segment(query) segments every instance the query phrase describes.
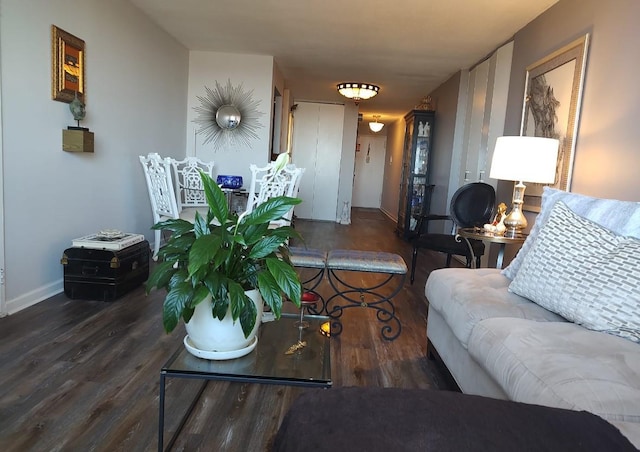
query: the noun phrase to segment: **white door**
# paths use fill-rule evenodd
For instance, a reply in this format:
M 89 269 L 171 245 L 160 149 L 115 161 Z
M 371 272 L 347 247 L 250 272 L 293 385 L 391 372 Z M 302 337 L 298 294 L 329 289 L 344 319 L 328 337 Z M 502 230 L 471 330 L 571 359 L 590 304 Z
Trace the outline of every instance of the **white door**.
M 295 208 L 295 215 L 301 218 L 319 220 L 337 221 L 337 208 L 344 116 L 344 106 L 340 105 L 299 102 L 294 114 L 294 121 L 295 125 L 293 135 L 292 160 L 297 166 L 306 169 L 301 180 L 298 196 L 302 199 L 302 203 Z
M 354 183 L 352 199 L 352 207 L 375 208 L 380 208 L 383 183 L 386 146 L 386 136 L 374 136 L 364 135 L 357 138 L 360 146 L 358 151 L 355 156 Z

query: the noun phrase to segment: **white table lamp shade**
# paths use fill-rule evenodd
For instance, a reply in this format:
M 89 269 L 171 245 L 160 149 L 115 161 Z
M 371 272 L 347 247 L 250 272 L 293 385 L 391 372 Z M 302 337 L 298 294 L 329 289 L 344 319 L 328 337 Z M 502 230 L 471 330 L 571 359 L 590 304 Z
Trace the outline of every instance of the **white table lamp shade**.
M 550 184 L 554 182 L 555 178 L 559 140 L 550 138 L 519 136 L 505 136 L 497 138 L 490 171 L 490 177 L 496 179 Z

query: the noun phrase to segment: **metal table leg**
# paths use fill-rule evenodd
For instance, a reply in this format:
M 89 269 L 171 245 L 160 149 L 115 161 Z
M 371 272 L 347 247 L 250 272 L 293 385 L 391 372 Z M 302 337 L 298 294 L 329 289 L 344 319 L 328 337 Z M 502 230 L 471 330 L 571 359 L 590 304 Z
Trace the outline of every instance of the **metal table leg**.
M 166 387 L 165 382 L 166 376 L 165 372 L 161 372 L 160 381 L 159 417 L 159 427 L 158 450 L 160 452 L 169 451 L 175 443 L 179 434 L 186 423 L 194 408 L 201 396 L 209 380 L 203 380 L 202 384 L 196 395 L 192 400 L 185 414 L 181 418 L 176 430 L 169 440 L 165 450 L 164 443 L 164 424 L 165 402 L 165 393 Z

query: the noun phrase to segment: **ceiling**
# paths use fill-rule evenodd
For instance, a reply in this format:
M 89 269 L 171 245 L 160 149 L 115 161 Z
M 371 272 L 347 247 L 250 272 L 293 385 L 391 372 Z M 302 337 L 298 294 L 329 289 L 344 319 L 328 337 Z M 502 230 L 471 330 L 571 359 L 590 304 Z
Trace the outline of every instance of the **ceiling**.
M 343 102 L 344 98 L 336 92 L 336 84 L 345 81 L 360 81 L 380 85 L 380 93 L 375 98 L 360 103 L 360 111 L 368 122 L 375 113 L 381 115 L 380 122 L 387 123 L 402 116 L 421 102 L 422 98 L 459 70 L 471 67 L 513 36 L 521 28 L 559 0 L 398 0 L 394 2 L 378 0 L 321 0 L 129 0 L 190 50 L 214 51 L 243 54 L 272 55 L 295 99 L 334 102 Z

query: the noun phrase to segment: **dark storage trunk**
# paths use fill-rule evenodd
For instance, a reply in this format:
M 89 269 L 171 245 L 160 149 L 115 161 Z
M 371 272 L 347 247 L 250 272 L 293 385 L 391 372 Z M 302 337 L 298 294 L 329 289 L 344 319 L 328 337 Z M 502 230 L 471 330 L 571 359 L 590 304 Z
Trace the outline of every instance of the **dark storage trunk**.
M 150 250 L 148 241 L 144 241 L 118 251 L 77 247 L 65 249 L 61 262 L 64 268 L 64 291 L 67 296 L 73 299 L 90 299 L 108 301 L 112 301 L 137 287 L 147 280 L 149 275 L 149 260 Z

